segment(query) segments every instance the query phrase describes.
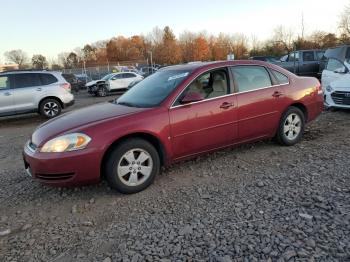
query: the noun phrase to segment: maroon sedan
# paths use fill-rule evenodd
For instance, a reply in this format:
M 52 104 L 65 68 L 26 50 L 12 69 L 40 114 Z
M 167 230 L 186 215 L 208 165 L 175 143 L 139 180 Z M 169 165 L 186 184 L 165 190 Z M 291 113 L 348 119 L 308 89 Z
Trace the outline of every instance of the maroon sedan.
M 290 146 L 298 142 L 302 137 L 305 124 L 315 119 L 323 110 L 323 96 L 320 84 L 316 78 L 299 77 L 277 66 L 259 61 L 226 61 L 220 62 L 198 63 L 166 67 L 136 85 L 117 100 L 92 106 L 68 113 L 45 123 L 36 130 L 24 148 L 24 159 L 26 171 L 35 179 L 46 184 L 65 186 L 95 183 L 105 178 L 112 187 L 123 193 L 134 193 L 144 189 L 150 185 L 160 170 L 161 165 L 165 165 L 229 146 L 275 137 L 279 143 Z

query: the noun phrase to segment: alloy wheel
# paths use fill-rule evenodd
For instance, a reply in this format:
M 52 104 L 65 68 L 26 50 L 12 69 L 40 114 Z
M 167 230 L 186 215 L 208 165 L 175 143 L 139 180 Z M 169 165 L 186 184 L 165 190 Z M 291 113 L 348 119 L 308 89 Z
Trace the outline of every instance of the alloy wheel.
M 301 131 L 302 120 L 301 119 L 299 115 L 295 113 L 291 113 L 286 119 L 284 123 L 283 132 L 287 140 L 291 141 L 297 138 L 299 135 Z
M 51 101 L 46 103 L 45 103 L 43 107 L 43 110 L 46 116 L 52 117 L 56 116 L 59 112 L 59 107 L 57 103 Z
M 136 186 L 140 185 L 146 181 L 151 174 L 153 167 L 153 163 L 152 158 L 148 152 L 142 149 L 138 148 L 134 149 L 128 151 L 123 155 L 118 163 L 117 174 L 122 183 L 128 186 Z

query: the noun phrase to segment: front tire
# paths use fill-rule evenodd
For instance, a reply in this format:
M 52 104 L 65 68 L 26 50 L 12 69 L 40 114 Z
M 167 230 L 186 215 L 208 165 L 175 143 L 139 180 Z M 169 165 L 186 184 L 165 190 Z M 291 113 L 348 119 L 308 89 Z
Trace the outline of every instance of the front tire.
M 283 115 L 281 119 L 277 133 L 277 140 L 280 144 L 288 146 L 290 146 L 294 145 L 300 141 L 303 135 L 305 126 L 305 118 L 304 114 L 299 108 L 295 107 L 289 107 L 288 109 Z
M 99 87 L 97 91 L 97 96 L 101 97 L 105 97 L 106 96 L 108 92 L 105 86 L 104 87 L 103 85 Z
M 39 113 L 43 116 L 50 119 L 51 118 L 53 118 L 57 116 L 61 113 L 62 108 L 60 103 L 58 100 L 54 99 L 44 99 L 40 104 L 39 109 Z
M 122 193 L 129 194 L 136 193 L 145 189 L 153 182 L 155 177 L 160 172 L 160 159 L 157 151 L 152 144 L 145 140 L 137 138 L 133 138 L 124 141 L 111 151 L 106 161 L 105 168 L 105 174 L 108 184 L 113 188 Z

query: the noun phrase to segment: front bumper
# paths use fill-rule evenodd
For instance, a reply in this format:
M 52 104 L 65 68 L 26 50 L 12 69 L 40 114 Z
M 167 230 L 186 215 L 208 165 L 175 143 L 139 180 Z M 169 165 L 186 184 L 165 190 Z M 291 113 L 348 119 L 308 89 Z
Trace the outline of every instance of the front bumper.
M 35 180 L 45 184 L 57 186 L 76 186 L 97 183 L 100 181 L 100 153 L 93 149 L 87 149 L 69 152 L 59 153 L 41 153 L 29 146 L 29 142 L 24 146 L 23 156 L 24 164 L 27 174 L 31 176 Z
M 328 92 L 326 91 L 324 95 L 324 105 L 327 107 L 337 108 L 350 109 L 350 96 L 348 97 L 344 95 L 338 95 L 337 92 L 340 93 L 348 93 L 346 92 L 340 92 L 336 91 Z
M 70 106 L 74 105 L 75 101 L 74 98 L 73 100 L 69 102 L 64 104 L 64 106 L 65 108 Z

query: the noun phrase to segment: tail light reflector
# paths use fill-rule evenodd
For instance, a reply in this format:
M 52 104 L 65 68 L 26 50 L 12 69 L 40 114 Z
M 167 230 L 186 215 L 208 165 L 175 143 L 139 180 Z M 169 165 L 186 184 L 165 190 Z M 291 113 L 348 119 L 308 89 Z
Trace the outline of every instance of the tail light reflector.
M 61 87 L 65 89 L 66 91 L 71 92 L 71 85 L 68 83 L 63 83 L 65 84 L 61 84 Z

